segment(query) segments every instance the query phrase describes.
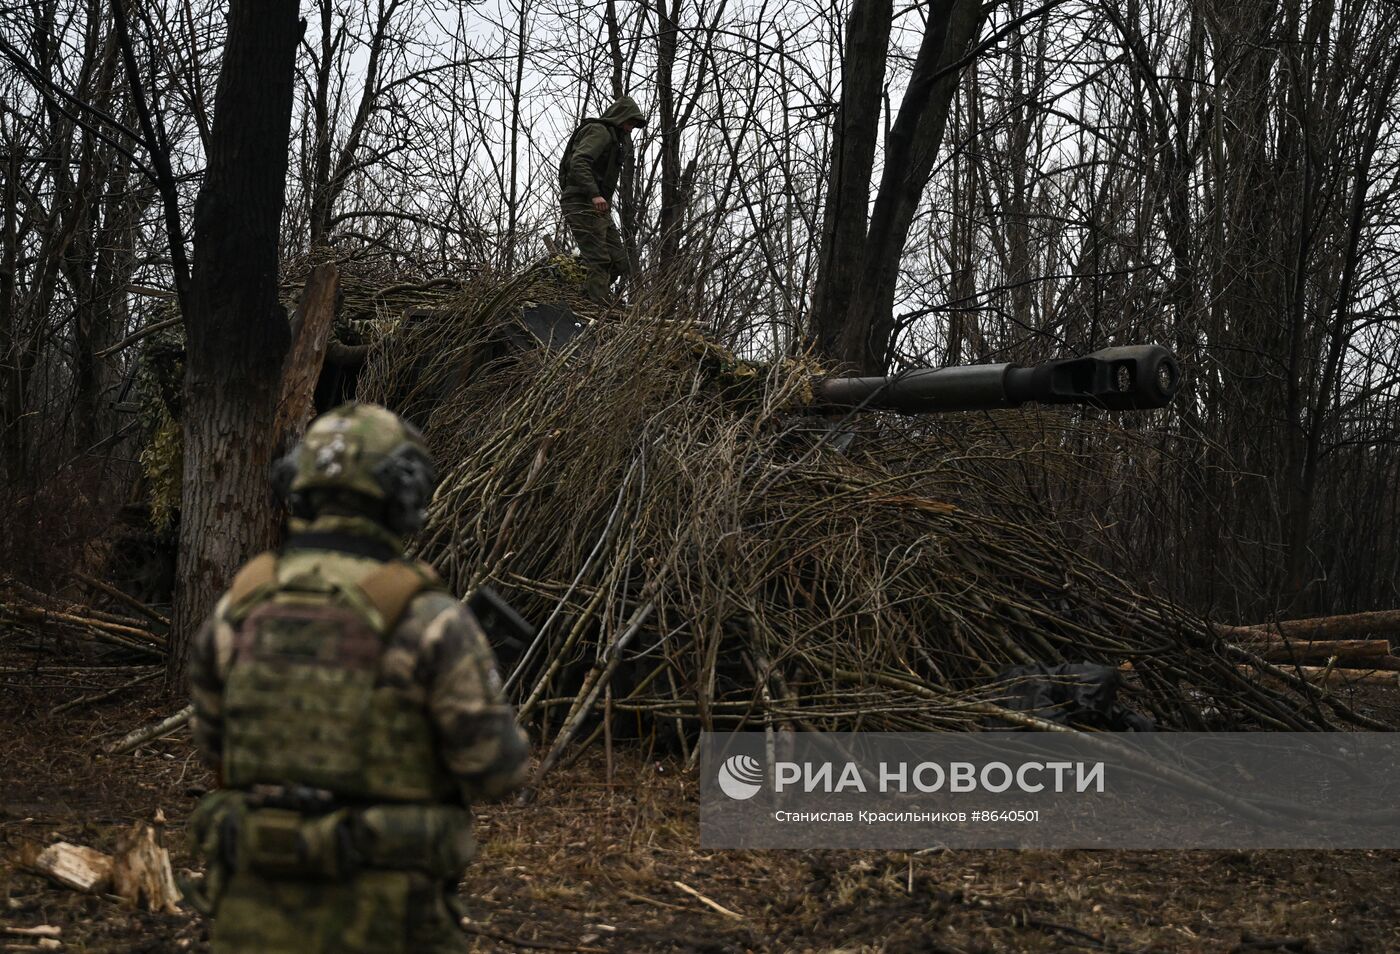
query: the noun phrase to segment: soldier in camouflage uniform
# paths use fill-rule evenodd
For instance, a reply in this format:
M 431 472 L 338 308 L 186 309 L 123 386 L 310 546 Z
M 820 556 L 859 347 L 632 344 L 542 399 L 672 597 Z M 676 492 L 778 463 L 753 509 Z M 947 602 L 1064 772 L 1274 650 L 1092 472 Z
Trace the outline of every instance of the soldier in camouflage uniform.
M 315 420 L 304 439 L 275 469 L 274 482 L 292 510 L 291 532 L 281 552 L 258 556 L 241 571 L 195 639 L 191 663 L 195 744 L 220 774 L 222 788 L 205 797 L 190 820 L 191 837 L 208 862 L 206 878 L 190 898 L 213 917 L 212 948 L 216 954 L 374 954 L 465 951 L 468 941 L 458 922 L 456 887 L 474 851 L 469 805 L 504 794 L 519 783 L 526 763 L 526 742 L 503 695 L 493 655 L 474 616 L 439 584 L 431 568 L 402 558 L 402 539 L 419 527 L 434 484 L 432 466 L 418 432 L 382 407 L 349 403 Z
M 585 119 L 569 140 L 560 163 L 560 198 L 561 210 L 580 250 L 580 261 L 587 271 L 586 291 L 589 297 L 600 304 L 607 304 L 612 281 L 630 271 L 622 239 L 609 213 L 622 169 L 632 161 L 630 134 L 634 128 L 646 126 L 647 119 L 632 98 L 623 95 L 599 117 Z

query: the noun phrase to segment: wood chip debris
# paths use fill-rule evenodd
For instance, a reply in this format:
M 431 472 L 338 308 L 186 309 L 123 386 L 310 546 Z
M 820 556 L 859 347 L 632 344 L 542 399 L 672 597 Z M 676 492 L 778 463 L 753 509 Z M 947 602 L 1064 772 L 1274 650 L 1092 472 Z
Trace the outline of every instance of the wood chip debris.
M 165 821 L 163 813 L 158 810 L 153 823 L 138 821 L 120 837 L 115 857 L 89 847 L 61 841 L 50 845 L 37 855 L 30 864 L 33 869 L 66 887 L 86 893 L 102 894 L 110 890 L 129 904 L 153 912 L 177 913 L 181 894 L 175 882 L 168 852 L 161 844 L 161 834 Z
M 57 938 L 62 936 L 62 928 L 54 925 L 39 925 L 31 927 L 24 927 L 6 926 L 0 927 L 0 933 L 13 936 L 40 938 Z
M 727 908 L 688 885 L 680 881 L 672 881 L 673 885 L 685 893 L 690 895 L 717 912 L 727 917 L 738 920 L 744 920 L 743 915 Z
M 88 847 L 60 841 L 49 846 L 38 855 L 33 864 L 35 869 L 63 886 L 86 893 L 100 893 L 110 884 L 112 873 L 112 857 Z

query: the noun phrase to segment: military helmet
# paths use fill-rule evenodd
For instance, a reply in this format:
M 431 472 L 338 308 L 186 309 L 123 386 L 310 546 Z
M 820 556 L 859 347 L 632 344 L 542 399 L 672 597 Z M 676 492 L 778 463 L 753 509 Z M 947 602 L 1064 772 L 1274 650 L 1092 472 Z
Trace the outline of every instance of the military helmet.
M 312 422 L 301 442 L 273 466 L 273 486 L 297 517 L 313 517 L 325 498 L 352 499 L 370 516 L 396 533 L 407 535 L 422 526 L 425 508 L 436 485 L 436 474 L 421 432 L 394 413 L 376 404 L 349 402 L 327 412 Z

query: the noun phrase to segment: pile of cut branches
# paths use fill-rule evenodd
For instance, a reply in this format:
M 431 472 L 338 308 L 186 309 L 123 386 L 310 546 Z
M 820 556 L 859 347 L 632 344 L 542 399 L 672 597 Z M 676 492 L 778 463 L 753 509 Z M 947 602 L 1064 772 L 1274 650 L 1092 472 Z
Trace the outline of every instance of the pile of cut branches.
M 492 346 L 525 303 L 552 295 L 548 281 L 530 273 L 504 280 L 481 275 L 437 301 L 431 320 L 402 321 L 373 345 L 358 394 L 406 412 L 423 427 L 444 475 L 419 546 L 460 595 L 489 583 L 539 629 L 531 645 L 506 662 L 508 684 L 524 716 L 554 736 L 549 765 L 570 741 L 603 731 L 598 712 L 646 714 L 651 725 L 726 728 L 769 725 L 897 731 L 973 727 L 998 714 L 999 674 L 1012 665 L 1087 661 L 1118 667 L 1126 674 L 1127 702 L 1167 728 L 1246 726 L 1299 729 L 1355 718 L 1346 708 L 1269 663 L 1218 640 L 1203 620 L 1141 591 L 1068 545 L 1030 492 L 1026 472 L 1049 458 L 1006 446 L 1007 427 L 1040 444 L 1055 444 L 1055 418 L 1040 418 L 1039 435 L 1012 412 L 931 422 L 865 414 L 834 421 L 804 413 L 814 366 L 796 359 L 756 368 L 731 358 L 690 320 L 634 312 L 598 320 L 567 349 L 505 352 Z M 1242 662 L 1271 673 L 1282 683 L 1267 688 L 1239 669 Z
M 0 575 L 0 645 L 6 665 L 0 666 L 0 691 L 18 685 L 31 689 L 41 687 L 83 692 L 49 708 L 51 717 L 78 711 L 142 687 L 154 686 L 164 672 L 169 618 L 109 584 L 75 570 L 57 577 L 64 585 L 58 593 L 44 593 L 12 577 Z
M 76 598 L 41 592 L 14 578 L 0 577 L 0 630 L 13 637 L 27 637 L 35 647 L 48 643 L 69 644 L 89 644 L 113 650 L 116 657 L 164 658 L 169 620 L 114 587 L 76 572 L 75 583 L 92 591 L 90 602 L 80 602 Z

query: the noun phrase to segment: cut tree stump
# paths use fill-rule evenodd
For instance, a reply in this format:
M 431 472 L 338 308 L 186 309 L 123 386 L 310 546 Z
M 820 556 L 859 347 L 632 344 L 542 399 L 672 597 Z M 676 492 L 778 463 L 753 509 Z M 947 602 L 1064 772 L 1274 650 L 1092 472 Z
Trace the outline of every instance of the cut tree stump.
M 120 838 L 112 866 L 113 892 L 135 907 L 143 907 L 150 912 L 179 913 L 177 904 L 182 896 L 175 882 L 168 852 L 161 846 L 161 837 L 165 821 L 163 813 L 158 810 L 153 825 L 139 820 Z
M 40 852 L 30 864 L 33 869 L 67 887 L 87 893 L 105 893 L 109 890 L 132 905 L 154 912 L 177 913 L 181 894 L 175 882 L 168 852 L 161 844 L 165 817 L 158 809 L 152 824 L 139 820 L 119 838 L 114 857 L 88 847 L 59 841 Z
M 165 814 L 157 809 L 153 825 L 143 821 L 136 822 L 116 841 L 116 855 L 112 860 L 112 892 L 135 908 L 143 908 L 147 911 L 160 911 L 173 915 L 179 912 L 178 903 L 181 896 L 175 884 L 175 873 L 171 869 L 171 856 L 161 845 L 161 833 L 165 827 Z
M 33 868 L 64 886 L 87 893 L 101 893 L 111 881 L 113 873 L 113 861 L 111 857 L 94 849 L 65 842 L 58 842 L 43 850 L 33 861 Z

